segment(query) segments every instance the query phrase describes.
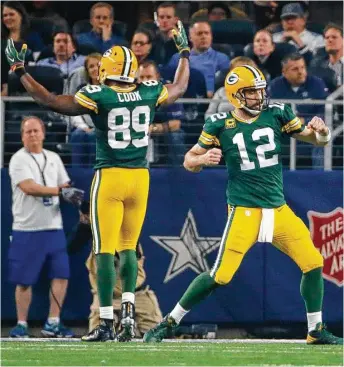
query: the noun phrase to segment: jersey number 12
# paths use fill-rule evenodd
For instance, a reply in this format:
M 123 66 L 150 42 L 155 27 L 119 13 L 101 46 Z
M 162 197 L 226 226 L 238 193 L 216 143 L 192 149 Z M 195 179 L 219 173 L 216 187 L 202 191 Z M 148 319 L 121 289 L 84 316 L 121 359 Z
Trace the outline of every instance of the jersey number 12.
M 256 148 L 256 152 L 259 163 L 260 168 L 264 168 L 278 164 L 278 154 L 274 154 L 271 158 L 266 158 L 265 155 L 266 152 L 273 151 L 276 147 L 274 140 L 274 131 L 270 128 L 265 128 L 256 130 L 252 134 L 252 141 L 258 141 L 262 136 L 267 136 L 269 141 L 267 144 L 258 145 Z M 238 133 L 232 139 L 233 143 L 238 146 L 239 152 L 242 162 L 240 165 L 241 170 L 251 170 L 256 168 L 254 162 L 250 161 L 244 140 L 243 133 Z

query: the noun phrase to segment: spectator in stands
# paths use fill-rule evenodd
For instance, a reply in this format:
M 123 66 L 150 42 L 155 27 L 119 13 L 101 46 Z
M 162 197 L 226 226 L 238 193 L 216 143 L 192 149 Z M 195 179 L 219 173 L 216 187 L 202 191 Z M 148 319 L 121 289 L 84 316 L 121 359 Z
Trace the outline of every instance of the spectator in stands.
M 252 52 L 245 53 L 247 54 L 245 55 L 253 59 L 256 64 L 258 68 L 262 70 L 265 75 L 268 81 L 282 75 L 282 67 L 281 63 L 282 59 L 281 55 L 276 51 L 275 45 L 273 41 L 272 34 L 268 31 L 263 29 L 257 32 L 254 37 L 253 43 L 253 47 Z M 290 47 L 292 51 L 290 53 L 297 50 L 291 46 Z
M 219 21 L 231 18 L 231 13 L 228 7 L 225 3 L 219 2 L 212 2 L 208 7 L 208 20 L 211 21 Z
M 176 5 L 172 3 L 168 2 L 164 2 L 158 6 L 156 13 L 156 24 L 158 28 L 155 37 L 155 45 L 153 51 L 153 58 L 159 66 L 167 64 L 173 55 L 178 52 L 174 43 L 172 35 L 171 30 L 177 26 L 178 18 L 176 14 Z
M 10 67 L 7 61 L 4 51 L 4 50 L 2 47 L 1 54 L 1 96 L 7 96 L 8 94 L 8 74 L 10 70 Z
M 90 22 L 92 26 L 92 30 L 86 33 L 82 33 L 77 36 L 77 40 L 79 45 L 85 45 L 93 47 L 97 52 L 103 53 L 114 45 L 126 45 L 127 41 L 120 36 L 114 34 L 112 28 L 114 21 L 114 12 L 113 8 L 110 4 L 103 2 L 98 2 L 91 7 L 90 14 Z
M 229 60 L 228 56 L 220 52 L 216 51 L 211 47 L 212 43 L 212 33 L 210 25 L 207 21 L 199 21 L 191 25 L 189 33 L 192 46 L 190 57 L 190 67 L 198 70 L 202 72 L 205 78 L 207 87 L 207 95 L 209 99 L 213 96 L 215 87 L 215 73 L 220 70 L 227 69 L 229 64 Z M 169 67 L 177 68 L 179 59 L 179 55 L 178 53 L 173 56 L 168 64 Z
M 38 0 L 31 1 L 33 9 L 29 13 L 31 17 L 40 19 L 49 20 L 55 25 L 56 30 L 64 31 L 68 31 L 69 27 L 67 21 L 59 14 L 53 9 L 54 2 L 50 1 Z
M 299 53 L 303 55 L 307 62 L 318 48 L 324 47 L 324 39 L 322 35 L 310 31 L 306 29 L 306 25 L 307 17 L 301 5 L 293 2 L 284 6 L 281 13 L 281 22 L 283 30 L 284 31 L 273 34 L 273 40 L 275 43 L 288 42 L 297 47 Z
M 85 56 L 76 54 L 76 46 L 75 42 L 71 33 L 59 31 L 53 35 L 53 52 L 55 56 L 43 59 L 38 61 L 36 65 L 55 67 L 60 69 L 63 74 L 65 79 L 69 77 L 73 71 L 83 65 L 85 60 Z
M 175 103 L 171 105 L 160 107 L 156 112 L 154 122 L 150 127 L 150 133 L 154 139 L 154 144 L 156 155 L 159 156 L 157 163 L 167 163 L 173 165 L 180 165 L 183 163 L 185 151 L 184 132 L 182 128 L 182 124 L 184 117 L 184 111 L 182 103 Z M 138 75 L 138 82 L 153 81 L 160 81 L 160 74 L 157 66 L 154 61 L 147 60 L 140 64 Z
M 74 129 L 71 134 L 70 140 L 72 151 L 72 165 L 75 166 L 91 167 L 95 161 L 95 147 L 96 139 L 93 121 L 90 115 L 86 114 L 87 115 L 74 116 L 70 117 L 70 123 L 72 128 Z M 99 85 L 98 76 L 98 65 L 102 56 L 100 53 L 94 53 L 86 56 L 84 68 L 78 71 L 83 73 L 85 82 L 78 86 L 77 90 L 88 84 L 95 85 Z
M 40 52 L 45 46 L 41 37 L 37 32 L 30 31 L 30 24 L 28 15 L 24 7 L 20 2 L 16 1 L 8 1 L 3 4 L 2 13 L 2 32 L 1 36 L 2 40 L 2 48 L 5 48 L 6 46 L 7 39 L 12 38 L 16 44 L 17 48 L 20 50 L 23 43 L 27 44 L 29 50 L 33 52 Z
M 192 14 L 191 19 L 194 21 L 200 20 L 204 20 L 208 19 L 209 22 L 215 21 L 219 21 L 229 19 L 248 19 L 248 16 L 242 8 L 240 3 L 233 3 L 223 2 L 210 2 L 210 5 L 206 8 L 199 9 L 199 10 Z
M 312 61 L 311 66 L 317 67 L 321 67 L 325 69 L 330 68 L 335 72 L 337 81 L 337 87 L 343 85 L 343 66 L 344 62 L 343 51 L 343 28 L 335 24 L 331 23 L 326 26 L 324 31 L 325 45 L 325 53 L 316 57 Z
M 23 119 L 21 126 L 21 134 L 24 147 L 13 155 L 9 164 L 9 172 L 12 188 L 12 208 L 13 216 L 12 241 L 9 251 L 9 282 L 16 284 L 15 296 L 17 311 L 17 324 L 10 332 L 10 337 L 28 337 L 28 331 L 27 318 L 32 296 L 32 287 L 36 282 L 45 262 L 49 267 L 49 276 L 51 280 L 49 316 L 42 330 L 42 335 L 57 337 L 73 337 L 73 332 L 62 325 L 60 318 L 60 314 L 67 288 L 70 271 L 59 201 L 60 195 L 69 202 L 75 205 L 80 205 L 83 198 L 83 191 L 70 187 L 70 180 L 61 160 L 56 153 L 43 149 L 43 143 L 45 136 L 45 127 L 43 121 L 35 116 L 29 116 Z
M 162 316 L 157 298 L 154 292 L 146 282 L 146 275 L 144 267 L 144 257 L 142 247 L 139 243 L 136 248 L 136 254 L 138 262 L 138 270 L 135 293 L 135 323 L 136 321 L 135 333 L 137 337 L 143 337 L 141 336 L 163 318 Z M 89 212 L 89 202 L 84 201 L 80 208 L 80 221 L 68 239 L 68 253 L 72 255 L 79 251 L 91 241 L 92 235 Z M 93 297 L 93 301 L 90 307 L 89 326 L 90 331 L 99 325 L 100 320 L 99 309 L 99 297 L 96 284 L 97 280 L 96 267 L 96 259 L 92 250 L 86 262 L 86 266 L 89 271 L 89 278 Z M 117 253 L 115 256 L 115 263 L 116 273 L 119 277 L 114 288 L 113 295 L 114 317 L 114 323 L 117 329 L 119 325 L 121 305 L 122 288 L 119 269 L 119 258 Z
M 152 32 L 146 29 L 142 29 L 138 28 L 134 33 L 131 43 L 131 48 L 134 53 L 136 56 L 139 63 L 139 64 L 143 62 L 143 61 L 147 59 L 151 59 L 154 57 L 151 54 L 153 43 L 153 36 Z
M 216 91 L 213 97 L 205 114 L 205 119 L 212 115 L 216 113 L 223 112 L 229 112 L 235 109 L 228 101 L 228 99 L 225 93 L 224 85 Z M 255 67 L 257 67 L 256 63 L 251 59 L 247 57 L 243 56 L 239 56 L 231 60 L 229 72 L 236 67 L 244 65 L 249 65 Z
M 315 76 L 308 75 L 305 61 L 302 55 L 295 53 L 285 57 L 282 61 L 282 76 L 272 80 L 269 86 L 269 90 L 271 98 L 278 99 L 305 99 L 309 100 L 314 99 L 325 100 L 328 94 L 327 89 L 323 80 Z M 324 105 L 315 105 L 310 103 L 309 105 L 296 105 L 296 109 L 295 113 L 299 116 L 303 123 L 306 124 L 310 121 L 313 116 L 318 116 L 324 119 Z M 313 167 L 323 167 L 323 150 L 321 150 L 317 147 L 312 147 L 312 151 L 310 153 L 308 145 L 302 146 L 302 144 L 298 144 L 300 148 L 297 153 L 303 152 L 303 154 L 312 153 Z
M 43 41 L 38 33 L 30 31 L 30 24 L 28 15 L 23 5 L 17 1 L 8 1 L 2 4 L 2 10 L 1 55 L 1 95 L 4 96 L 8 95 L 8 73 L 10 68 L 4 53 L 8 38 L 13 39 L 17 49 L 21 49 L 23 43 L 28 44 L 28 51 L 26 55 L 26 61 L 33 61 L 33 56 L 32 52 L 35 52 L 36 57 L 44 47 Z

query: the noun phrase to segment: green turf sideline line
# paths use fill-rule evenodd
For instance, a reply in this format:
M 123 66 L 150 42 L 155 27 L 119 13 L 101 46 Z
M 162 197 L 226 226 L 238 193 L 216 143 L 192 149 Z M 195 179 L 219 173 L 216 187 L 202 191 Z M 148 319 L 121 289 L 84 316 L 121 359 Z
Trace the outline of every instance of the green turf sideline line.
M 280 343 L 301 344 L 305 344 L 307 340 L 303 339 L 167 339 L 162 342 L 175 343 L 213 343 L 244 344 L 265 344 L 263 343 L 271 344 Z M 81 339 L 77 338 L 0 338 L 0 342 L 29 342 L 33 343 L 38 342 L 81 342 Z M 133 339 L 132 342 L 138 343 L 142 342 L 142 339 Z

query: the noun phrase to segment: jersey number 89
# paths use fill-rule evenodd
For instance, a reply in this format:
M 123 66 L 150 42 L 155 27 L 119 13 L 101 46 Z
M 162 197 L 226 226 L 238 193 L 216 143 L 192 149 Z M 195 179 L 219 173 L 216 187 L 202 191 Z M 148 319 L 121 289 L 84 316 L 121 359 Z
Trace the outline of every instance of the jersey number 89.
M 108 115 L 108 126 L 110 130 L 108 132 L 108 142 L 111 148 L 116 149 L 124 149 L 131 143 L 138 148 L 143 147 L 148 145 L 148 134 L 150 118 L 150 110 L 149 106 L 136 106 L 132 112 L 127 107 L 116 108 L 111 110 Z M 144 132 L 144 137 L 139 139 L 132 139 L 131 134 L 132 129 L 136 132 Z M 122 140 L 117 140 L 116 137 L 118 134 L 122 134 Z M 140 123 L 140 116 L 144 115 L 144 123 Z M 116 124 L 120 118 L 122 121 L 121 125 Z

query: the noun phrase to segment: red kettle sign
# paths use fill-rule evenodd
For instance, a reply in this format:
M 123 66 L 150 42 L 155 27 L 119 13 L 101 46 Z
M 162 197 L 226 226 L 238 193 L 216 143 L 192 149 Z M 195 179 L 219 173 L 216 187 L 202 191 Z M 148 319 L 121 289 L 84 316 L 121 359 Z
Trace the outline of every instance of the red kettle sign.
M 343 286 L 343 274 L 344 250 L 343 252 L 344 242 L 343 230 L 344 226 L 343 213 L 343 208 L 338 208 L 328 213 L 321 213 L 313 211 L 308 211 L 308 216 L 311 236 L 315 246 L 320 252 L 324 259 L 323 277 L 328 280 L 339 286 Z

